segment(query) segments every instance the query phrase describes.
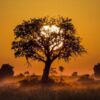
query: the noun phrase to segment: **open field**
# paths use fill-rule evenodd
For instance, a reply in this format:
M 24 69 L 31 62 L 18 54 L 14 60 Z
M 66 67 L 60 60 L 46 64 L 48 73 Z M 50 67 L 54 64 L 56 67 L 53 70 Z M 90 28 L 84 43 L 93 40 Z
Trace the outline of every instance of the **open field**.
M 39 84 L 34 84 L 30 86 L 29 85 L 27 86 L 19 86 L 21 85 L 17 82 L 18 83 L 10 83 L 9 81 L 5 81 L 5 82 L 2 83 L 1 81 L 0 86 L 0 100 L 100 100 L 100 83 L 99 81 L 89 82 L 77 82 L 79 81 L 69 82 L 69 81 L 63 84 L 54 84 L 50 85 L 52 84 L 47 85 Z

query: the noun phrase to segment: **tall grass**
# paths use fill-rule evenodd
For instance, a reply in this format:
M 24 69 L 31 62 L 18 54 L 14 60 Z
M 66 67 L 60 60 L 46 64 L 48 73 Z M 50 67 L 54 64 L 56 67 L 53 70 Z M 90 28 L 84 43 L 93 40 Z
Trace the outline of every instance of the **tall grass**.
M 86 84 L 78 83 L 68 83 L 70 84 L 54 85 L 39 85 L 39 84 L 37 85 L 24 87 L 20 86 L 22 87 L 15 85 L 17 84 L 13 85 L 12 84 L 10 85 L 5 85 L 0 87 L 0 100 L 100 100 L 100 84 L 96 85 L 98 83 L 84 83 Z

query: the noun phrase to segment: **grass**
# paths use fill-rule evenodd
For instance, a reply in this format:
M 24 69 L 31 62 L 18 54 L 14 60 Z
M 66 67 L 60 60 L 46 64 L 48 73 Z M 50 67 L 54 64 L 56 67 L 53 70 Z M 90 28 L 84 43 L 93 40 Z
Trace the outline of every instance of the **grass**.
M 68 81 L 67 83 L 63 84 L 55 84 L 49 85 L 35 84 L 32 86 L 20 86 L 19 83 L 6 83 L 6 82 L 4 83 L 0 83 L 3 85 L 0 85 L 0 100 L 100 100 L 100 82 L 94 81 L 96 82 L 77 82 L 79 81 L 70 82 Z

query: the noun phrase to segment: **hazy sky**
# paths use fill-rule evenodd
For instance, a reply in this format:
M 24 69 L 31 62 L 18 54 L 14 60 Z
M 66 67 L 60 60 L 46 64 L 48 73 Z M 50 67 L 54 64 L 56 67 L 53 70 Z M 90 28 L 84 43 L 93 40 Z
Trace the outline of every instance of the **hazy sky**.
M 15 59 L 13 52 L 11 49 L 11 44 L 14 39 L 13 29 L 14 29 L 16 25 L 20 24 L 23 20 L 27 20 L 31 18 L 37 17 L 50 16 L 58 16 L 58 15 L 66 17 L 72 18 L 73 22 L 73 23 L 75 26 L 78 34 L 82 39 L 82 43 L 85 47 L 87 49 L 88 53 L 80 57 L 76 57 L 72 58 L 70 62 L 59 61 L 55 61 L 52 66 L 53 67 L 61 65 L 65 66 L 65 70 L 64 73 L 66 74 L 70 74 L 74 71 L 76 71 L 80 73 L 78 74 L 92 73 L 94 64 L 95 64 L 98 62 L 100 62 L 100 0 L 0 0 L 0 66 L 4 63 L 8 63 L 14 66 L 15 68 L 13 69 L 17 72 L 15 73 L 24 72 L 25 70 L 29 70 L 33 73 L 43 74 L 42 73 L 44 64 L 36 62 L 33 61 L 32 65 L 33 66 L 28 68 L 27 66 L 24 58 L 19 58 Z

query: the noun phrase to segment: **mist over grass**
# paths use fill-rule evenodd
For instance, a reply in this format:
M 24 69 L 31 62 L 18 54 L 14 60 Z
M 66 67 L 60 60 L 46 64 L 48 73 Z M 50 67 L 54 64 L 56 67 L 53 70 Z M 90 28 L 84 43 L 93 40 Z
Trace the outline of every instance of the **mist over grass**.
M 78 81 L 74 78 L 67 78 L 66 81 L 66 83 L 58 84 L 60 83 L 47 84 L 47 85 L 39 83 L 38 84 L 36 83 L 31 84 L 31 85 L 27 83 L 28 84 L 22 85 L 24 84 L 19 84 L 21 83 L 17 80 L 16 82 L 13 78 L 13 80 L 6 80 L 1 82 L 0 85 L 0 100 L 100 100 L 100 82 L 98 81 L 92 81 L 80 82 Z

